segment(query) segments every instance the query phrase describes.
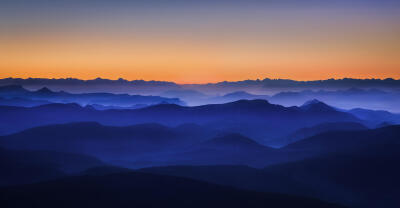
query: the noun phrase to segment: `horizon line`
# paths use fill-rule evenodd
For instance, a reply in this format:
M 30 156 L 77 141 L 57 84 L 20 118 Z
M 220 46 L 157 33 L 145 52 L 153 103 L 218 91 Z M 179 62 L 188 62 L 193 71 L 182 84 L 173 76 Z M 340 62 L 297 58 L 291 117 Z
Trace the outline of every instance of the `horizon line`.
M 313 82 L 333 80 L 347 80 L 345 79 L 354 80 L 382 80 L 380 81 L 389 80 L 400 81 L 400 80 L 392 77 L 378 78 L 359 78 L 353 77 L 333 78 L 321 79 L 299 80 L 287 78 L 267 78 L 269 77 L 253 79 L 231 80 L 226 80 L 215 82 L 190 83 L 161 80 L 154 80 L 148 79 L 148 80 L 137 78 L 139 79 L 133 79 L 129 80 L 121 77 L 116 79 L 99 77 L 91 79 L 86 79 L 71 77 L 66 77 L 64 78 L 60 77 L 56 78 L 42 77 L 29 77 L 25 78 L 19 77 L 4 77 L 0 79 L 0 80 L 11 79 L 30 80 L 28 79 L 37 80 L 71 80 L 90 81 L 99 80 L 118 81 L 135 82 L 133 81 L 156 82 L 173 83 L 179 85 L 205 85 L 209 84 L 230 83 L 249 81 L 260 81 L 269 80 L 274 81 L 282 80 L 300 82 Z

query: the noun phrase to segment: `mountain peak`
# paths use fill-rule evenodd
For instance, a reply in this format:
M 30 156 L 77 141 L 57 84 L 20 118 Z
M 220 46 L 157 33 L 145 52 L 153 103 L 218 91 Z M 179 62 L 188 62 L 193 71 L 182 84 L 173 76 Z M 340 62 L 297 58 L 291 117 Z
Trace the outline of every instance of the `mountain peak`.
M 53 93 L 53 91 L 52 91 L 48 88 L 46 87 L 44 87 L 40 89 L 35 92 L 43 94 Z
M 317 99 L 311 99 L 313 100 L 309 100 L 304 103 L 301 107 L 302 107 L 315 104 L 322 103 L 323 103 L 323 102 Z
M 300 108 L 304 110 L 311 111 L 337 111 L 334 108 L 328 105 L 323 102 L 316 99 L 314 99 L 306 102 L 302 105 L 301 106 Z

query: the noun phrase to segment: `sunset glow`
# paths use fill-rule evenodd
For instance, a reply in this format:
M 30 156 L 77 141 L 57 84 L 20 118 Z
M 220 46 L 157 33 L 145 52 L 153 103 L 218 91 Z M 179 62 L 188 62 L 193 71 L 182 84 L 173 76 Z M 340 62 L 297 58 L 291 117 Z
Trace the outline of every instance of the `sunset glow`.
M 345 8 L 340 5 L 334 7 L 310 8 L 303 6 L 290 7 L 256 4 L 245 7 L 237 4 L 222 6 L 208 2 L 200 5 L 176 5 L 160 9 L 148 8 L 145 4 L 139 9 L 131 5 L 108 8 L 105 4 L 96 8 L 77 7 L 66 8 L 74 12 L 57 14 L 59 7 L 43 8 L 33 5 L 27 8 L 10 5 L 9 9 L 0 16 L 0 78 L 11 77 L 73 78 L 90 79 L 98 77 L 114 79 L 122 77 L 129 80 L 137 79 L 174 81 L 180 83 L 201 83 L 262 78 L 286 78 L 300 80 L 308 80 L 349 77 L 360 78 L 400 78 L 400 20 L 397 8 L 363 6 Z M 30 11 L 17 17 L 11 13 L 25 12 L 24 8 Z

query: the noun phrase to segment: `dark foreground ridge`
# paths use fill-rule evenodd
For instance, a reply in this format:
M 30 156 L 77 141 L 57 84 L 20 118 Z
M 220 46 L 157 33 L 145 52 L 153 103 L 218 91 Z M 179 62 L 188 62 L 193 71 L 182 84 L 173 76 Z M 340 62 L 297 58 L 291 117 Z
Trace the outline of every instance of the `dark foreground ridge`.
M 319 200 L 278 194 L 270 194 L 241 190 L 194 180 L 170 176 L 155 175 L 151 174 L 131 172 L 99 176 L 90 175 L 71 177 L 54 181 L 0 189 L 0 200 L 3 207 L 119 207 L 227 207 L 288 207 L 329 208 L 340 207 L 340 206 L 323 202 Z

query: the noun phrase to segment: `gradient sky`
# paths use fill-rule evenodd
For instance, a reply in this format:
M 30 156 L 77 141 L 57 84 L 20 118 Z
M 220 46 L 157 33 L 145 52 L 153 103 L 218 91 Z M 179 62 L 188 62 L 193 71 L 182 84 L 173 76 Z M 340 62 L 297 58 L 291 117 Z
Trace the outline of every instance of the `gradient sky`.
M 180 83 L 199 83 L 264 78 L 287 78 L 299 80 L 308 80 L 349 77 L 358 78 L 400 78 L 400 5 L 399 1 L 385 0 L 381 1 L 363 0 L 350 1 L 340 0 L 329 3 L 321 0 L 311 0 L 299 1 L 291 0 L 249 1 L 229 0 L 212 1 L 174 0 L 132 1 L 120 0 L 111 1 L 67 0 L 54 1 L 47 0 L 2 0 L 0 4 L 0 78 L 11 77 L 73 78 L 89 79 L 100 77 L 114 79 L 121 77 L 130 80 L 134 79 L 174 81 Z

